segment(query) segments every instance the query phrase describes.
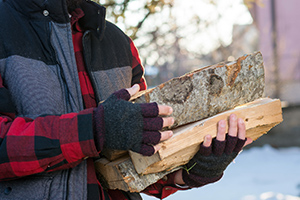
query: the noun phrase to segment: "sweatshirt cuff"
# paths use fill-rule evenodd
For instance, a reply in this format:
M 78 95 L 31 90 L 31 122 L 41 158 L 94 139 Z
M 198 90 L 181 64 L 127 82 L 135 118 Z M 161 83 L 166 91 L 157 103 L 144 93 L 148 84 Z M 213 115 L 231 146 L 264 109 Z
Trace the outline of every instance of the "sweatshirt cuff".
M 98 107 L 93 109 L 93 130 L 95 145 L 98 152 L 102 151 L 104 147 L 105 138 L 104 134 L 105 130 L 104 111 L 103 106 L 100 104 Z
M 68 163 L 72 163 L 82 159 L 86 157 L 97 157 L 98 155 L 94 142 L 93 132 L 92 115 L 92 109 L 87 109 L 77 113 L 71 113 L 65 114 L 59 117 L 59 132 L 61 135 L 60 139 L 60 143 L 61 151 Z
M 191 173 L 188 174 L 186 170 L 183 170 L 182 174 L 183 178 L 183 180 L 186 184 L 187 185 L 191 187 L 200 187 L 210 183 L 213 183 L 221 179 L 223 175 L 223 174 L 217 177 L 202 177 L 195 174 Z

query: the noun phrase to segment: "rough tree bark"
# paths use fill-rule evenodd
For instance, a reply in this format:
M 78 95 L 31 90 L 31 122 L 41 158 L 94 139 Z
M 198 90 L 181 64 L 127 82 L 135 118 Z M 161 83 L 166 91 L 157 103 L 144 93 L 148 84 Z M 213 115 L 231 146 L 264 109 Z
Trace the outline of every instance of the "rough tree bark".
M 168 129 L 174 129 L 175 135 L 178 129 L 180 134 L 162 143 L 162 147 L 159 152 L 150 158 L 142 157 L 131 152 L 130 154 L 132 158 L 124 157 L 111 162 L 104 159 L 96 161 L 96 168 L 98 175 L 104 177 L 107 183 L 109 188 L 134 192 L 141 191 L 146 187 L 154 183 L 165 175 L 176 169 L 187 162 L 195 153 L 204 136 L 200 134 L 209 133 L 215 136 L 217 120 L 228 117 L 228 114 L 237 110 L 229 111 L 237 106 L 251 102 L 264 96 L 264 74 L 263 59 L 260 51 L 256 53 L 245 55 L 233 62 L 223 63 L 204 67 L 180 77 L 175 78 L 152 89 L 139 93 L 130 100 L 136 103 L 156 102 L 160 104 L 172 106 L 174 111 L 172 115 L 175 119 L 175 124 Z M 273 111 L 277 113 L 275 117 L 263 112 L 259 109 L 249 106 L 247 111 L 240 113 L 246 122 L 247 134 L 251 138 L 255 139 L 265 133 L 274 126 L 282 121 L 280 101 L 260 101 L 267 103 L 266 108 L 269 113 Z M 132 161 L 133 160 L 137 170 L 135 170 Z M 273 105 L 276 105 L 276 109 L 272 110 Z M 183 149 L 179 146 L 186 146 Z M 256 124 L 252 122 L 261 122 Z M 268 103 L 272 104 L 271 108 Z M 252 110 L 256 110 L 253 114 Z
M 131 158 L 127 156 L 111 162 L 103 158 L 95 162 L 96 170 L 101 180 L 105 180 L 107 187 L 111 189 L 120 189 L 126 191 L 137 192 L 141 191 L 150 185 L 156 182 L 164 176 L 179 169 L 183 165 L 187 163 L 199 149 L 200 144 L 203 140 L 204 135 L 210 134 L 214 137 L 216 136 L 217 122 L 222 119 L 227 119 L 230 114 L 234 113 L 243 118 L 246 122 L 246 135 L 254 140 L 267 132 L 274 126 L 282 121 L 282 113 L 280 101 L 266 98 L 251 102 L 244 106 L 239 108 L 229 110 L 209 118 L 180 127 L 174 130 L 174 136 L 170 139 L 160 144 L 162 147 L 157 154 L 150 157 L 146 157 L 136 153 L 130 152 Z
M 145 189 L 145 188 L 161 179 L 166 175 L 179 169 L 175 168 L 170 171 L 165 171 L 153 174 L 144 175 L 140 175 L 137 173 L 129 156 L 125 156 L 111 162 L 104 158 L 99 159 L 95 162 L 96 172 L 99 180 L 101 180 L 102 186 L 111 189 L 117 189 L 125 191 L 135 192 L 139 192 Z
M 263 97 L 264 93 L 264 70 L 262 54 L 257 52 L 252 54 L 244 55 L 234 62 L 222 63 L 201 68 L 197 70 L 180 77 L 175 78 L 152 89 L 140 93 L 133 97 L 132 100 L 137 103 L 154 102 L 164 105 L 168 105 L 172 107 L 174 111 L 172 115 L 175 119 L 175 123 L 170 129 L 176 128 L 181 125 L 200 120 L 214 115 L 223 111 L 231 109 L 237 106 L 254 100 Z

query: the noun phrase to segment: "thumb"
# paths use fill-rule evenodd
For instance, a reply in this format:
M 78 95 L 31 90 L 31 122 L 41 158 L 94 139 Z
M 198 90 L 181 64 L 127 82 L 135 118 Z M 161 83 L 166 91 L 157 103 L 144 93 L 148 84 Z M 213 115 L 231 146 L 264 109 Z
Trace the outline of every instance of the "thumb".
M 140 86 L 137 84 L 133 85 L 131 88 L 127 88 L 128 93 L 129 91 L 130 96 L 132 96 L 138 93 L 140 89 Z

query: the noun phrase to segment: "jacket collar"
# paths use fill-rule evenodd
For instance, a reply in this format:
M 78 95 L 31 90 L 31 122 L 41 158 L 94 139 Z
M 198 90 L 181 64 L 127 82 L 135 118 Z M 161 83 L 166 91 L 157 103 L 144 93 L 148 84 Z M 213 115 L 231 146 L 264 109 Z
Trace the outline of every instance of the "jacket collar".
M 30 19 L 44 21 L 53 21 L 59 23 L 69 23 L 70 21 L 69 14 L 67 10 L 66 0 L 6 0 L 6 3 L 10 4 L 16 10 L 21 13 L 25 16 Z M 102 38 L 105 30 L 105 21 L 106 9 L 98 4 L 90 0 L 86 0 L 81 4 L 81 8 L 85 14 L 83 18 L 79 22 L 82 26 L 84 30 L 90 30 L 94 33 L 100 38 Z
M 30 19 L 36 20 L 49 21 L 54 21 L 60 23 L 64 23 L 69 22 L 69 18 L 67 9 L 66 2 L 65 0 L 6 0 L 6 2 L 12 6 L 17 11 L 21 13 L 26 17 Z
M 90 30 L 100 39 L 102 39 L 105 31 L 106 25 L 105 14 L 106 16 L 106 11 L 105 7 L 101 6 L 98 4 L 92 1 L 88 0 L 89 1 L 84 1 L 80 6 L 84 13 L 84 15 L 79 21 L 80 24 L 84 31 L 85 30 Z

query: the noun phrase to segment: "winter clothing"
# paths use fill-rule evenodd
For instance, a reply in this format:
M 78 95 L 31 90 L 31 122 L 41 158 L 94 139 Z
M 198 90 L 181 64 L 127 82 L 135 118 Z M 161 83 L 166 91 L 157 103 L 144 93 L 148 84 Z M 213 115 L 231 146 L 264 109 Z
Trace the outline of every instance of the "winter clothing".
M 192 187 L 199 187 L 209 183 L 215 182 L 220 179 L 223 175 L 224 171 L 230 163 L 231 163 L 241 150 L 246 141 L 247 140 L 242 140 L 238 138 L 227 135 L 226 141 L 220 141 L 216 139 L 213 140 L 213 144 L 208 147 L 206 147 L 201 144 L 200 149 L 197 153 L 189 162 L 186 166 L 187 170 L 183 170 L 183 179 L 186 184 Z
M 157 144 L 160 139 L 159 131 L 162 126 L 162 119 L 158 117 L 158 109 L 156 104 L 132 104 L 128 102 L 129 94 L 121 88 L 127 88 L 135 84 L 139 84 L 141 89 L 146 89 L 146 85 L 143 75 L 143 71 L 136 48 L 130 39 L 114 25 L 105 20 L 105 8 L 89 0 L 83 2 L 80 7 L 72 15 L 71 22 L 68 14 L 65 0 L 53 0 L 49 1 L 33 0 L 0 0 L 0 136 L 0 199 L 132 199 L 139 198 L 139 194 L 132 194 L 121 191 L 103 189 L 97 180 L 93 160 L 99 156 L 99 152 L 105 147 L 129 149 L 149 155 L 153 154 L 154 148 L 147 144 Z M 174 184 L 174 173 L 147 188 L 142 192 L 161 198 L 165 197 L 181 189 Z M 191 169 L 190 174 L 183 173 L 183 177 L 188 186 L 198 186 L 199 182 L 206 179 L 202 177 L 205 172 L 200 166 L 200 161 L 206 160 L 211 168 L 213 161 L 219 162 L 214 157 L 205 159 L 197 154 L 190 162 L 197 162 L 196 168 Z M 217 173 L 209 172 L 209 181 L 203 182 L 202 185 L 211 181 L 210 176 L 218 176 L 233 156 L 224 156 L 221 168 L 216 167 Z M 115 120 L 124 125 L 120 116 L 124 116 L 129 126 L 117 126 Z M 137 123 L 137 127 L 130 126 L 132 122 Z M 226 148 L 226 152 L 231 152 L 230 148 Z M 121 133 L 125 137 L 118 137 Z M 119 130 L 124 131 L 117 135 Z M 103 100 L 107 101 L 98 105 Z M 234 146 L 233 151 L 238 151 Z
M 131 40 L 113 24 L 105 21 L 105 9 L 91 1 L 86 1 L 81 5 L 84 15 L 79 19 L 82 25 L 82 48 L 77 49 L 76 43 L 73 47 L 72 36 L 76 41 L 76 36 L 72 32 L 69 16 L 67 12 L 65 0 L 42 1 L 38 0 L 0 0 L 0 98 L 0 199 L 110 199 L 109 195 L 122 199 L 128 199 L 129 194 L 118 191 L 105 190 L 98 184 L 92 159 L 99 156 L 95 143 L 95 129 L 94 110 L 91 106 L 107 98 L 114 92 L 137 83 L 143 89 L 147 88 L 143 77 L 143 69 L 139 61 L 137 52 Z M 177 191 L 171 175 L 167 180 L 161 180 L 156 184 L 148 188 L 145 192 L 162 198 L 169 194 L 163 192 L 166 187 L 171 187 L 173 192 Z
M 101 145 L 98 145 L 98 150 L 102 150 L 101 146 L 104 140 L 104 145 L 109 149 L 132 150 L 140 153 L 144 155 L 149 156 L 154 154 L 154 147 L 148 144 L 158 144 L 160 138 L 160 134 L 158 131 L 162 129 L 163 125 L 163 121 L 161 117 L 158 117 L 158 107 L 156 103 L 141 104 L 128 102 L 130 95 L 127 90 L 123 89 L 114 93 L 103 103 L 94 109 L 94 113 L 96 125 L 96 138 L 101 137 L 96 141 L 101 141 Z M 154 137 L 149 140 L 148 135 L 152 134 Z

